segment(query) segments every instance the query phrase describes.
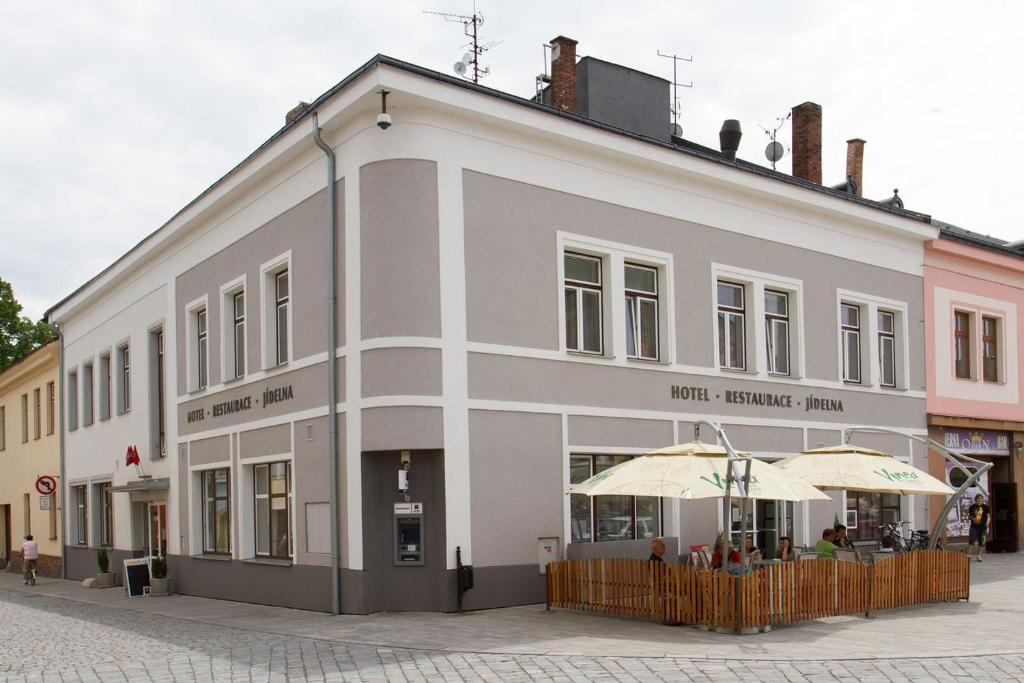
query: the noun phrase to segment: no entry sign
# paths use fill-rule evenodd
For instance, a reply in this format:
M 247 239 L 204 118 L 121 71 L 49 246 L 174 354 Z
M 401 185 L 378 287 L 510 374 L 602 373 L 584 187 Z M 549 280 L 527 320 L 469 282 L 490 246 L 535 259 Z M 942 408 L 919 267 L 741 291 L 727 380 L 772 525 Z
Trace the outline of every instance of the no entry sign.
M 37 478 L 35 485 L 36 490 L 42 495 L 50 495 L 55 491 L 57 486 L 55 478 L 47 475 L 44 475 Z

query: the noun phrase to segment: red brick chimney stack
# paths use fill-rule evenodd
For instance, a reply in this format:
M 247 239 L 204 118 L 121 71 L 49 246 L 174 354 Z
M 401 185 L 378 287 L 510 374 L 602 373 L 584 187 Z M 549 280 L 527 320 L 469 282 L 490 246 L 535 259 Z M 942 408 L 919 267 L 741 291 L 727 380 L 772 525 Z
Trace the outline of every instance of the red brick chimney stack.
M 863 175 L 863 166 L 864 146 L 866 143 L 863 139 L 856 138 L 847 140 L 847 150 L 846 171 L 848 179 L 852 180 L 855 189 L 854 191 L 857 196 L 863 196 L 863 189 L 862 185 Z
M 812 102 L 806 102 L 792 108 L 792 175 L 820 185 L 822 181 L 822 111 L 821 106 Z
M 552 51 L 551 78 L 551 104 L 555 108 L 572 113 L 576 113 L 576 49 L 577 41 L 563 36 L 558 36 L 551 41 Z

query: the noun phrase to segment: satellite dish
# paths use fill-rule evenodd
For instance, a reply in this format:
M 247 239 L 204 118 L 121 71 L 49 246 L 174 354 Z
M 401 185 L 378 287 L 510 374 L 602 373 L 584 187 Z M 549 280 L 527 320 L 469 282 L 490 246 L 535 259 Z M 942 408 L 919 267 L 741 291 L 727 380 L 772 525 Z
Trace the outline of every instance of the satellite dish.
M 766 158 L 771 162 L 774 163 L 782 159 L 785 154 L 785 149 L 781 142 L 773 141 L 766 146 L 765 153 Z
M 677 123 L 672 123 L 670 129 L 671 135 L 677 137 L 682 137 L 683 133 L 682 127 Z
M 468 52 L 463 55 L 461 60 L 463 64 L 467 65 L 471 63 L 473 59 L 473 54 Z
M 456 61 L 453 66 L 453 70 L 456 74 L 461 76 L 465 74 L 467 70 L 467 65 L 462 61 Z

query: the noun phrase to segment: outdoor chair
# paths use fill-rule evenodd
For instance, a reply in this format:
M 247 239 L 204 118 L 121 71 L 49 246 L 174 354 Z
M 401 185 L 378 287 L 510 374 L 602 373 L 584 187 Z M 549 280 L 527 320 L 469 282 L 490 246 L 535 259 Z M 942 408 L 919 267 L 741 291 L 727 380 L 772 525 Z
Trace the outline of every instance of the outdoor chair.
M 854 562 L 860 561 L 858 555 L 855 550 L 844 549 L 840 549 L 835 551 L 835 559 L 840 560 Z

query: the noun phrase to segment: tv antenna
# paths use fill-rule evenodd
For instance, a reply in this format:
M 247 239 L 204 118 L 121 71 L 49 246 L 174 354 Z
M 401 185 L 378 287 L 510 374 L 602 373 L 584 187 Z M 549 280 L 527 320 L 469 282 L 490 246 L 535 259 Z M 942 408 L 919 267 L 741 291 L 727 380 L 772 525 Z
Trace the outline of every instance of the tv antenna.
M 676 54 L 670 54 L 664 53 L 659 49 L 657 55 L 663 57 L 673 59 L 672 96 L 673 103 L 670 109 L 672 116 L 672 124 L 671 131 L 674 136 L 681 137 L 683 132 L 681 126 L 677 123 L 680 116 L 680 101 L 678 98 L 678 87 L 693 88 L 693 81 L 686 83 L 679 83 L 677 75 L 678 64 L 680 61 L 689 62 L 693 62 L 693 56 L 686 57 L 682 57 Z
M 498 45 L 501 41 L 480 42 L 479 33 L 484 20 L 484 15 L 476 10 L 476 3 L 474 3 L 472 15 L 435 11 L 424 11 L 424 13 L 439 16 L 450 22 L 463 24 L 465 35 L 470 38 L 470 42 L 462 46 L 468 50 L 459 61 L 454 63 L 453 70 L 456 74 L 477 84 L 480 79 L 489 73 L 489 67 L 480 67 L 480 57 L 487 51 Z
M 771 164 L 774 171 L 776 168 L 776 163 L 783 158 L 788 150 L 783 144 L 777 141 L 777 132 L 786 124 L 784 123 L 790 119 L 792 111 L 785 116 L 776 118 L 777 124 L 772 130 L 759 125 L 769 138 L 769 142 L 765 150 L 765 156 Z

